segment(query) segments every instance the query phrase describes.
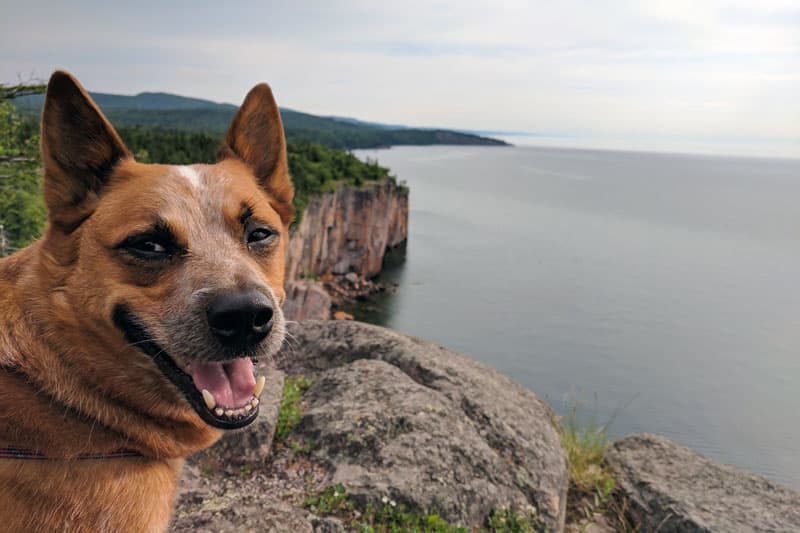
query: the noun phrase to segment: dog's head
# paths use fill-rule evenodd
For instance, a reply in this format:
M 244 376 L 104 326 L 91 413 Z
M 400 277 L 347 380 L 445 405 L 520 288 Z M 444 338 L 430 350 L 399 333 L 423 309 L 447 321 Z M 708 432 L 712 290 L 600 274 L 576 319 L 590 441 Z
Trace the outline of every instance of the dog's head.
M 279 111 L 268 85 L 253 87 L 233 120 L 215 164 L 182 166 L 147 165 L 136 162 L 111 125 L 81 86 L 68 73 L 56 72 L 49 82 L 42 122 L 42 152 L 45 169 L 44 194 L 49 213 L 49 225 L 41 249 L 51 281 L 50 316 L 60 324 L 55 329 L 66 341 L 89 349 L 68 351 L 82 366 L 93 386 L 104 388 L 151 416 L 185 418 L 192 410 L 210 426 L 226 429 L 242 427 L 255 420 L 263 378 L 255 378 L 252 358 L 271 356 L 282 345 L 286 326 L 280 307 L 284 299 L 284 257 L 292 213 L 293 190 L 288 173 L 285 142 Z

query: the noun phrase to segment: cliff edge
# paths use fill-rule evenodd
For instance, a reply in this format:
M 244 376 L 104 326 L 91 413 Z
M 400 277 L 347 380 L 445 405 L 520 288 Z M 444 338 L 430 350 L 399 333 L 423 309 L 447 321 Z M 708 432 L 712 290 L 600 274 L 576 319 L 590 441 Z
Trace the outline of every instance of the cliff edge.
M 331 301 L 323 284 L 344 285 L 345 276 L 349 286 L 362 284 L 379 273 L 386 251 L 405 242 L 408 234 L 409 197 L 408 189 L 397 184 L 392 177 L 380 181 L 367 183 L 360 187 L 343 185 L 330 192 L 312 198 L 301 215 L 300 223 L 291 231 L 286 260 L 286 278 L 287 300 L 284 310 L 290 320 L 328 318 Z

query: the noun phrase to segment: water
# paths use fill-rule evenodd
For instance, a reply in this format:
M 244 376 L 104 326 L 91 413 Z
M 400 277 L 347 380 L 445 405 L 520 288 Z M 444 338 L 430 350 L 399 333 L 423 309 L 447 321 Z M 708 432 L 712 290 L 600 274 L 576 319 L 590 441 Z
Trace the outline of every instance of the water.
M 760 159 L 537 148 L 448 147 L 401 147 L 356 154 L 378 159 L 412 188 L 409 239 L 404 261 L 391 260 L 382 279 L 398 283 L 398 290 L 356 310 L 357 318 L 379 323 L 454 348 L 507 373 L 548 401 L 563 415 L 577 401 L 586 405 L 582 412 L 602 423 L 613 417 L 612 435 L 646 431 L 663 434 L 714 459 L 746 468 L 800 489 L 800 172 L 800 160 Z

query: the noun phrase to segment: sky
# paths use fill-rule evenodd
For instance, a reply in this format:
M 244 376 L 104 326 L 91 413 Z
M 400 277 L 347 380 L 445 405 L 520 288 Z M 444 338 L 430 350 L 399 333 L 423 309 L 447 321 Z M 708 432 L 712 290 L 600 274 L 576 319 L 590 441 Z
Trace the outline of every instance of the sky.
M 126 94 L 157 90 L 236 104 L 257 81 L 270 83 L 281 106 L 317 114 L 345 116 L 386 123 L 533 134 L 511 138 L 524 142 L 627 148 L 800 157 L 800 0 L 532 1 L 417 1 L 389 2 L 350 0 L 272 2 L 268 1 L 180 2 L 142 0 L 121 5 L 106 1 L 0 1 L 0 82 L 11 83 L 33 77 L 46 79 L 56 67 L 72 71 L 90 91 Z

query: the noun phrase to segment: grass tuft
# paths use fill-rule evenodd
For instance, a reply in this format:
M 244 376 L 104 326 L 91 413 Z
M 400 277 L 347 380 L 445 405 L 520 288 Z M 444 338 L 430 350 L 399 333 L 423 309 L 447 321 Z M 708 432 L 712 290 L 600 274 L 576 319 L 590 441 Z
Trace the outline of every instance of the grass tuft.
M 616 484 L 612 474 L 605 463 L 605 457 L 611 442 L 608 433 L 609 428 L 619 411 L 614 413 L 607 423 L 599 425 L 594 418 L 582 423 L 578 423 L 578 411 L 581 406 L 576 400 L 565 420 L 562 420 L 561 439 L 569 460 L 569 491 L 567 501 L 567 523 L 587 526 L 599 515 L 603 515 L 606 521 L 611 523 L 616 531 L 632 532 L 639 530 L 628 518 L 628 510 L 627 501 L 615 491 Z
M 311 381 L 303 376 L 288 376 L 285 380 L 283 389 L 275 435 L 275 442 L 282 443 L 300 422 L 302 418 L 302 411 L 300 405 L 300 400 L 302 396 L 311 385 Z
M 578 404 L 576 404 L 562 423 L 561 440 L 569 458 L 569 473 L 571 488 L 580 493 L 592 493 L 599 491 L 604 494 L 610 493 L 614 486 L 614 479 L 603 462 L 610 443 L 607 431 L 607 425 L 600 426 L 593 420 L 583 425 L 579 425 L 577 421 Z

